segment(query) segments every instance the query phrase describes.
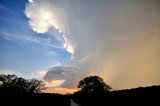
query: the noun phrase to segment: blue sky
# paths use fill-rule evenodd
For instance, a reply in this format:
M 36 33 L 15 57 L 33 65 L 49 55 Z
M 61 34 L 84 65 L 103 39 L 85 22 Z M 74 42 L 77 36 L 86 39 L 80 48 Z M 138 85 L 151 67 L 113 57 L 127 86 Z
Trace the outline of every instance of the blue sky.
M 28 19 L 25 15 L 24 10 L 25 12 L 25 6 L 28 1 L 26 0 L 1 0 L 0 3 L 0 55 L 0 70 L 2 70 L 6 69 L 19 72 L 25 74 L 29 75 L 33 72 L 39 70 L 45 70 L 55 66 L 55 65 L 59 64 L 63 64 L 69 60 L 71 56 L 71 54 L 66 51 L 63 46 L 64 40 L 62 36 L 62 33 L 59 33 L 58 30 L 54 29 L 55 28 L 50 29 L 47 33 L 43 34 L 39 34 L 35 32 L 30 28 L 29 24 Z

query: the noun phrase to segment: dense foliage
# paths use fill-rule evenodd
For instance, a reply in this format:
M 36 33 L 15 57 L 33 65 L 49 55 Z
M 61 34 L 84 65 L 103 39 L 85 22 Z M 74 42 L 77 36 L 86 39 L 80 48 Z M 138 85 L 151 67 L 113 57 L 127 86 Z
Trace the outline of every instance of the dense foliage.
M 105 93 L 106 92 L 110 91 L 112 88 L 104 82 L 104 81 L 101 77 L 95 76 L 91 76 L 87 77 L 81 80 L 78 85 L 77 87 L 81 89 L 80 90 L 88 94 L 96 94 L 96 95 L 100 94 L 100 95 Z
M 41 92 L 41 90 L 45 89 L 43 81 L 42 81 L 35 79 L 26 80 L 26 79 L 19 77 L 18 77 L 15 75 L 2 75 L 4 74 L 0 75 L 0 94 L 20 94 L 24 93 L 22 94 L 27 93 L 37 93 Z

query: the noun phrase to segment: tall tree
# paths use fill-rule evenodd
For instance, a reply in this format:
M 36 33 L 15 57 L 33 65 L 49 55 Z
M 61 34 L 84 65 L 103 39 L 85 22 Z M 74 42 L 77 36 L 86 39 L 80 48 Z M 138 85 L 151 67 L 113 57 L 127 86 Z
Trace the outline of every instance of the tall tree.
M 78 85 L 78 88 L 80 88 L 80 90 L 88 94 L 102 94 L 102 93 L 110 91 L 112 88 L 104 82 L 104 81 L 101 77 L 95 76 L 91 76 L 87 77 L 80 81 Z

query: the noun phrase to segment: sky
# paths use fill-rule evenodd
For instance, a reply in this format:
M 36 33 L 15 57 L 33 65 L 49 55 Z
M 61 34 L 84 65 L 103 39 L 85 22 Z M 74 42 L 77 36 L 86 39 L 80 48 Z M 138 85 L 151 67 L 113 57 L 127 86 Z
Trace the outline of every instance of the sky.
M 97 75 L 102 77 L 106 83 L 114 89 L 124 89 L 142 86 L 160 85 L 160 15 L 160 0 L 1 0 L 0 4 L 0 73 L 7 73 L 16 74 L 28 78 L 39 78 L 44 80 L 49 87 L 57 87 L 60 89 L 75 89 L 79 80 L 87 76 L 93 75 Z
M 1 71 L 6 72 L 12 71 L 29 76 L 33 73 L 34 74 L 40 74 L 43 72 L 41 71 L 46 71 L 47 69 L 64 63 L 70 59 L 71 55 L 63 46 L 64 40 L 61 33 L 59 33 L 59 30 L 53 28 L 49 31 L 46 33 L 38 33 L 34 31 L 31 29 L 29 24 L 28 19 L 25 14 L 25 10 L 26 4 L 29 2 L 26 0 L 1 0 L 0 5 L 0 14 L 1 12 L 0 21 L 0 61 L 0 67 Z

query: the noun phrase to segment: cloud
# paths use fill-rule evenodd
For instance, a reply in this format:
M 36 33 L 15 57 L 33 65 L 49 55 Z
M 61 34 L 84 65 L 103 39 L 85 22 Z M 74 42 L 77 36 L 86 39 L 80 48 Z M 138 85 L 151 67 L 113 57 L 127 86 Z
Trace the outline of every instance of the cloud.
M 56 87 L 52 88 L 54 87 L 49 87 L 51 88 L 48 88 L 42 91 L 48 93 L 48 92 L 53 93 L 58 93 L 63 94 L 76 92 L 78 90 L 76 89 L 72 89 L 66 88 Z
M 40 37 L 32 35 L 34 34 L 24 32 L 22 31 L 15 31 L 11 32 L 11 33 L 6 31 L 2 31 L 1 33 L 0 31 L 1 36 L 0 37 L 1 37 L 7 40 L 20 44 L 22 43 L 22 45 L 29 43 L 39 44 L 39 45 L 43 47 L 44 46 L 50 48 L 54 49 L 53 48 L 57 49 L 64 50 L 62 41 L 58 40 L 60 39 L 56 39 L 53 37 L 51 38 L 50 36 L 44 37 Z M 47 54 L 53 54 L 53 52 L 56 56 L 56 52 L 54 51 L 52 51 L 48 52 L 47 50 Z M 53 40 L 54 38 L 54 42 Z
M 35 78 L 41 80 L 42 80 L 43 76 L 45 75 L 47 71 L 43 70 L 38 70 L 33 72 L 29 75 L 27 75 L 18 71 L 7 69 L 0 69 L 0 74 L 5 74 L 6 75 L 10 74 L 10 75 L 14 74 L 18 76 L 19 77 L 30 79 Z
M 80 79 L 81 75 L 80 71 L 77 71 L 79 70 L 73 67 L 72 67 L 56 66 L 56 67 L 49 69 L 43 78 L 46 82 L 51 82 L 56 83 L 53 81 L 60 81 L 59 87 L 60 86 L 64 88 L 75 88 L 78 83 L 78 82 Z
M 53 51 L 51 51 L 46 53 L 49 55 L 57 55 L 57 53 Z
M 33 78 L 42 79 L 44 75 L 45 75 L 47 71 L 45 70 L 37 70 L 39 71 L 35 71 L 31 73 L 30 77 Z
M 82 0 L 78 1 L 72 0 L 65 0 L 67 1 L 60 0 L 56 1 L 48 0 L 43 1 L 41 0 L 34 0 L 35 4 L 28 4 L 26 8 L 26 12 L 32 11 L 28 16 L 31 22 L 35 19 L 41 15 L 41 11 L 46 11 L 51 12 L 52 15 L 49 17 L 55 16 L 54 21 L 57 21 L 52 26 L 56 25 L 61 28 L 63 32 L 66 36 L 69 41 L 74 49 L 73 59 L 71 59 L 67 65 L 76 67 L 79 71 L 65 71 L 60 68 L 58 72 L 53 69 L 55 71 L 49 71 L 46 77 L 50 80 L 54 80 L 65 79 L 65 82 L 61 85 L 66 85 L 69 87 L 70 84 L 75 84 L 69 81 L 79 80 L 80 76 L 82 79 L 84 75 L 98 75 L 103 77 L 105 81 L 115 89 L 129 88 L 133 87 L 142 86 L 147 86 L 156 84 L 160 84 L 160 79 L 159 77 L 160 73 L 159 68 L 160 70 L 160 51 L 159 47 L 160 43 L 160 24 L 159 22 L 160 16 L 159 12 L 160 8 L 159 6 L 160 2 L 159 0 L 154 1 L 154 2 L 150 0 L 132 1 L 125 0 L 119 1 L 104 0 L 98 1 Z M 30 25 L 34 28 L 32 29 L 41 32 L 36 28 L 38 28 L 43 32 L 47 31 L 51 26 L 51 21 L 46 21 L 41 23 L 44 24 L 44 28 L 42 28 L 33 24 L 39 23 L 36 20 Z M 40 22 L 46 18 L 40 19 Z
M 9 74 L 11 75 L 14 74 L 18 76 L 19 77 L 27 78 L 31 78 L 31 77 L 22 73 L 18 71 L 7 69 L 0 69 L 0 74 L 10 75 Z
M 27 0 L 31 3 L 33 3 L 33 0 Z
M 18 41 L 16 40 L 26 42 L 38 43 L 41 43 L 40 40 L 37 39 L 33 37 L 31 37 L 28 35 L 23 34 L 20 32 L 15 33 L 1 32 L 2 36 L 1 37 L 5 38 L 7 40 L 14 41 Z
M 67 37 L 62 33 L 66 31 L 63 29 L 63 25 L 62 25 L 60 20 L 58 16 L 58 14 L 55 10 L 55 6 L 54 8 L 53 4 L 50 4 L 51 0 L 50 2 L 41 0 L 29 0 L 29 2 L 26 6 L 25 11 L 26 16 L 29 18 L 29 25 L 31 26 L 32 30 L 38 33 L 45 33 L 49 31 L 49 29 L 53 28 L 58 30 L 62 37 L 63 37 L 64 41 L 63 46 L 69 53 L 73 54 L 74 52 L 74 48 Z
M 0 10 L 3 10 L 1 11 L 6 12 L 13 15 L 17 15 L 13 12 L 8 8 L 4 5 L 2 4 L 0 4 Z
M 61 86 L 61 84 L 65 82 L 65 80 L 53 80 L 51 81 L 44 81 L 46 85 L 44 85 L 48 88 L 52 87 L 56 87 Z
M 50 6 L 45 6 L 44 4 L 40 3 L 39 5 L 40 5 L 38 9 L 35 5 L 36 5 L 40 2 L 36 1 L 32 2 L 34 1 L 30 2 L 26 7 L 25 12 L 26 16 L 30 19 L 29 22 L 30 25 L 33 30 L 34 31 L 38 33 L 44 33 L 48 31 L 51 26 L 52 26 L 58 29 L 58 24 L 57 26 L 58 22 L 57 24 L 56 19 L 50 8 Z M 47 4 L 46 5 L 50 5 L 48 4 Z
M 59 80 L 52 80 L 50 81 L 46 80 L 48 81 L 43 80 L 43 76 L 44 77 L 47 72 L 48 71 L 42 70 L 38 70 L 33 72 L 29 75 L 25 75 L 25 74 L 18 71 L 7 69 L 0 69 L 0 76 L 2 74 L 9 75 L 13 75 L 13 74 L 18 76 L 16 77 L 20 77 L 28 79 L 36 78 L 37 79 L 45 81 L 44 82 L 46 87 L 49 88 L 51 88 L 54 89 L 52 88 L 60 86 L 66 81 L 61 79 Z

